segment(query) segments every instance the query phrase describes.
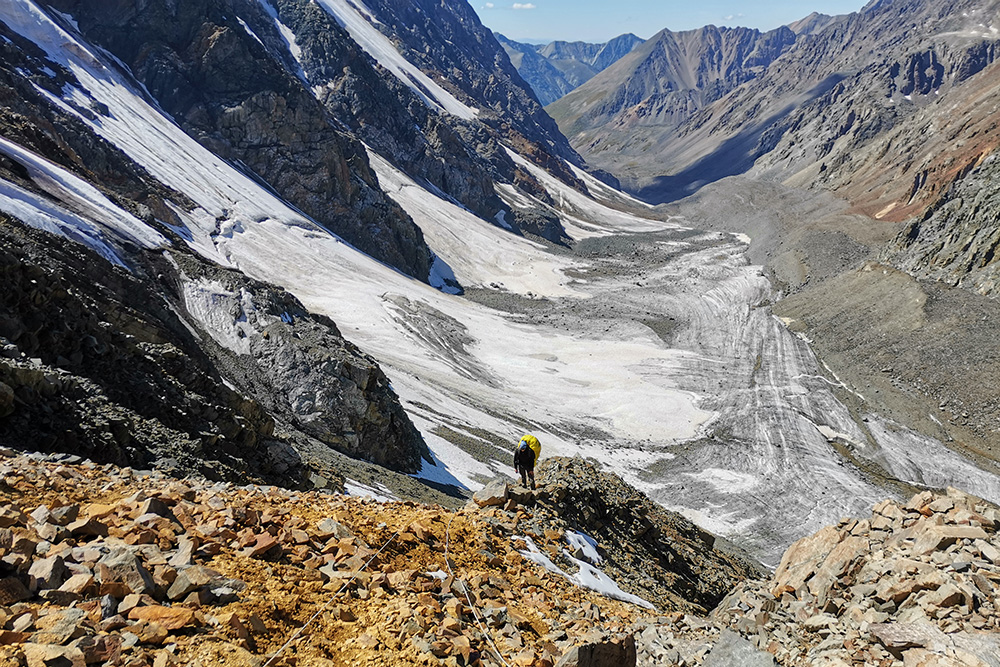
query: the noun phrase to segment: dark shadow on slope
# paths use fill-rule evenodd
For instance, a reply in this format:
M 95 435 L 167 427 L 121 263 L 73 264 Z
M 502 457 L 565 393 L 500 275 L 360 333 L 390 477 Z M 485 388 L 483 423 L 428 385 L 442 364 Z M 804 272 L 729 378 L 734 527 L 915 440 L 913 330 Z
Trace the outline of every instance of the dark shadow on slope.
M 449 484 L 421 478 L 415 478 L 415 481 L 450 497 L 461 500 L 467 500 L 471 497 L 471 493 L 463 487 L 453 484 Z
M 650 204 L 670 203 L 694 194 L 706 185 L 728 177 L 744 173 L 752 167 L 757 158 L 773 150 L 787 129 L 780 123 L 795 110 L 825 94 L 844 79 L 845 75 L 835 74 L 816 85 L 806 94 L 780 111 L 725 141 L 716 149 L 677 174 L 660 176 L 634 194 Z

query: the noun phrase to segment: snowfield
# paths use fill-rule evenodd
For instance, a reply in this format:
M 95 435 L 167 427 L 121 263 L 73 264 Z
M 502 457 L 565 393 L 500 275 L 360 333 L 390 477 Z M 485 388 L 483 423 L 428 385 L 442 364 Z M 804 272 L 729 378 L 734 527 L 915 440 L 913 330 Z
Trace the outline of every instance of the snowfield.
M 624 213 L 574 191 L 516 154 L 512 156 L 539 179 L 564 210 L 564 223 L 571 236 L 595 249 L 594 254 L 556 254 L 539 244 L 507 232 L 428 191 L 374 153 L 370 159 L 384 188 L 417 222 L 440 261 L 439 277 L 451 272 L 464 286 L 487 288 L 508 307 L 497 309 L 431 288 L 361 254 L 195 142 L 86 45 L 51 22 L 31 0 L 9 0 L 3 20 L 76 75 L 84 90 L 69 89 L 55 102 L 123 150 L 159 180 L 191 198 L 198 208 L 176 211 L 185 226 L 177 230 L 199 254 L 290 290 L 310 309 L 333 317 L 346 337 L 379 360 L 437 462 L 419 474 L 427 480 L 474 489 L 496 474 L 512 474 L 509 449 L 482 437 L 485 432 L 512 446 L 527 428 L 541 439 L 543 456 L 591 456 L 663 504 L 742 545 L 769 563 L 794 540 L 846 515 L 860 515 L 888 494 L 837 452 L 827 435 L 842 434 L 845 441 L 866 444 L 854 453 L 916 483 L 952 484 L 1000 502 L 1000 478 L 967 462 L 940 444 L 876 420 L 871 443 L 832 391 L 831 382 L 807 345 L 770 314 L 771 287 L 758 268 L 747 264 L 745 240 L 734 235 L 698 232 L 694 220 L 657 221 Z M 3 152 L 60 186 L 48 191 L 66 207 L 0 181 L 2 208 L 20 218 L 85 243 L 115 262 L 115 244 L 128 242 L 156 248 L 166 243 L 161 236 L 17 145 L 3 142 Z M 376 38 L 360 4 L 344 0 L 321 0 L 384 65 L 405 80 L 416 76 Z M 237 347 L 239 322 L 224 322 L 211 308 L 214 285 L 188 285 L 187 298 L 216 339 Z M 474 112 L 421 79 L 429 102 L 457 115 Z M 106 104 L 109 114 L 92 117 L 75 110 L 82 102 Z M 624 199 L 606 186 L 591 184 L 600 200 Z M 511 188 L 502 194 L 526 207 L 531 200 Z M 482 446 L 461 447 L 449 433 L 458 433 Z M 352 485 L 353 490 L 380 496 L 384 490 Z M 595 570 L 591 584 L 604 586 Z

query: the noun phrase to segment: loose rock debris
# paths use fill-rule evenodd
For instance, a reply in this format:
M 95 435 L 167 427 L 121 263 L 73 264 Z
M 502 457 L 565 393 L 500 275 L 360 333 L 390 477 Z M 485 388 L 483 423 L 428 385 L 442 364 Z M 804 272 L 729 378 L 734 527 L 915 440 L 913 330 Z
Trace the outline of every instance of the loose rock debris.
M 905 505 L 886 500 L 869 520 L 847 520 L 792 545 L 773 578 L 750 580 L 728 555 L 707 563 L 677 563 L 694 543 L 714 557 L 714 549 L 703 542 L 686 543 L 654 515 L 638 537 L 677 542 L 669 560 L 689 577 L 710 569 L 712 586 L 730 576 L 733 590 L 714 611 L 642 587 L 641 577 L 622 566 L 628 554 L 654 558 L 648 544 L 610 544 L 607 534 L 622 522 L 635 526 L 634 513 L 651 512 L 634 499 L 620 505 L 617 519 L 603 506 L 624 492 L 586 461 L 563 460 L 550 463 L 538 492 L 502 484 L 458 512 L 410 502 L 381 502 L 327 493 L 172 479 L 161 474 L 3 450 L 0 467 L 0 664 L 33 667 L 105 665 L 168 667 L 174 665 L 292 666 L 349 665 L 689 665 L 762 664 L 988 665 L 998 646 L 995 581 L 1000 580 L 1000 510 L 955 490 L 943 497 L 924 492 Z M 514 535 L 526 535 L 562 567 L 569 563 L 569 530 L 591 532 L 607 573 L 626 590 L 654 599 L 654 612 L 582 589 L 522 558 Z M 565 503 L 583 497 L 600 510 L 584 522 Z M 301 634 L 278 654 L 278 650 L 305 625 Z

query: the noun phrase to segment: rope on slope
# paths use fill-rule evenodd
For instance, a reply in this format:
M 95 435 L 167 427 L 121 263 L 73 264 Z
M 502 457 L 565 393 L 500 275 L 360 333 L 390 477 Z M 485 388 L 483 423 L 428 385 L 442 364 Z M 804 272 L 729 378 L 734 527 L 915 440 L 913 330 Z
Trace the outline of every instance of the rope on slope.
M 361 568 L 354 572 L 352 576 L 327 602 L 323 607 L 313 614 L 313 616 L 290 637 L 261 667 L 270 667 L 281 654 L 286 649 L 301 635 L 306 628 L 316 620 L 357 577 L 360 573 L 367 569 L 370 564 L 400 535 L 403 529 L 400 529 L 386 541 L 378 551 L 368 559 Z
M 484 626 L 482 619 L 478 611 L 469 594 L 469 586 L 462 580 L 457 578 L 452 570 L 449 557 L 450 529 L 452 523 L 457 513 L 454 512 L 446 528 L 445 559 L 445 563 L 449 573 L 453 579 L 461 583 L 463 592 L 476 620 L 481 632 L 486 639 L 499 661 L 506 667 L 511 667 L 509 663 L 504 659 L 498 648 Z

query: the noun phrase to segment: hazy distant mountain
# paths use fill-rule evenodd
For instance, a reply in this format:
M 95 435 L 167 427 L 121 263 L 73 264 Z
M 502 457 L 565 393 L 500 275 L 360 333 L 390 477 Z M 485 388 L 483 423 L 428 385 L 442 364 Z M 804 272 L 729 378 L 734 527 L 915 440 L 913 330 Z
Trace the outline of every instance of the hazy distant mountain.
M 682 32 L 662 31 L 579 88 L 546 108 L 577 148 L 594 157 L 605 168 L 635 178 L 622 166 L 640 155 L 655 161 L 674 132 L 699 111 L 741 85 L 759 76 L 796 41 L 796 34 L 786 26 L 767 33 L 747 28 L 721 28 L 710 26 L 696 30 Z
M 543 106 L 551 103 L 586 82 L 643 43 L 642 39 L 632 34 L 624 34 L 605 43 L 597 44 L 578 42 L 555 41 L 544 45 L 537 45 L 515 42 L 498 33 L 494 33 L 522 77 L 532 87 Z
M 812 12 L 814 13 L 787 25 L 797 35 L 804 35 L 813 34 L 821 31 L 833 23 L 846 19 L 845 15 L 833 16 Z

